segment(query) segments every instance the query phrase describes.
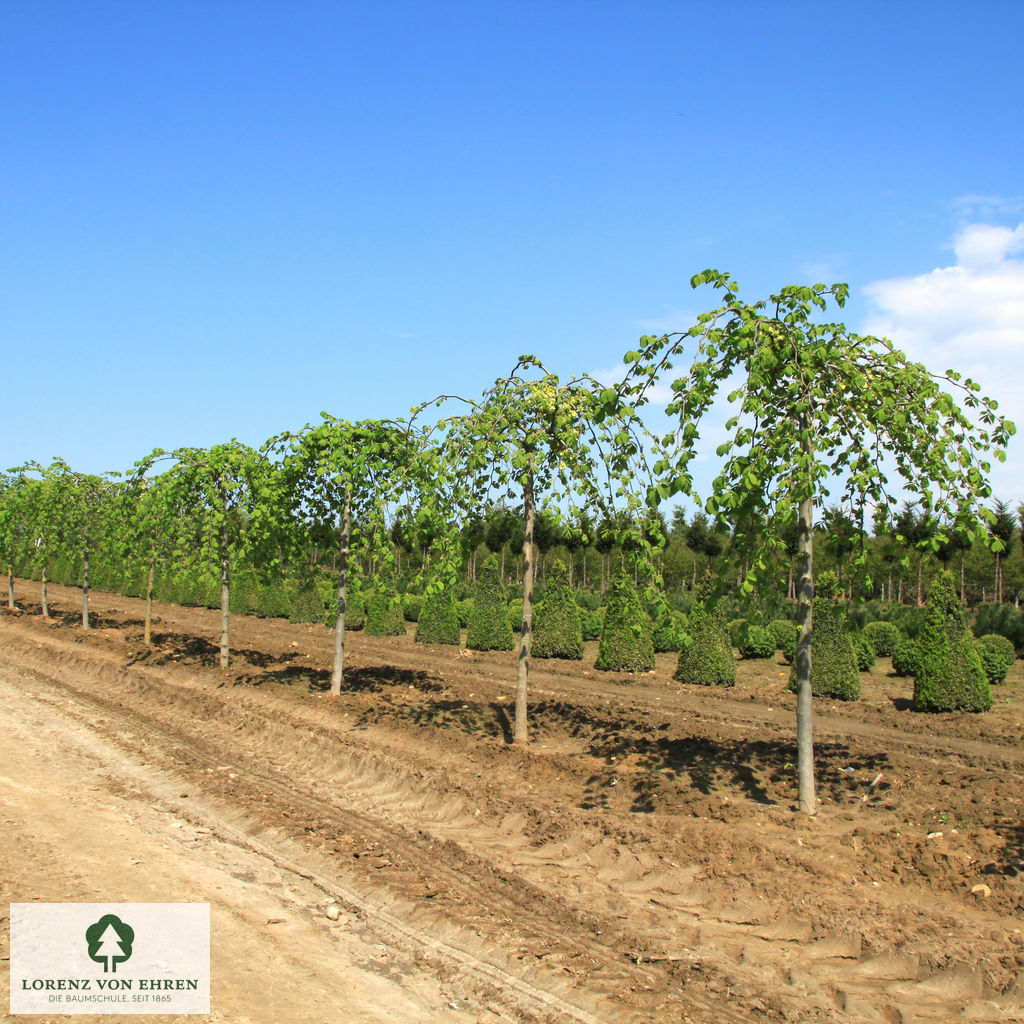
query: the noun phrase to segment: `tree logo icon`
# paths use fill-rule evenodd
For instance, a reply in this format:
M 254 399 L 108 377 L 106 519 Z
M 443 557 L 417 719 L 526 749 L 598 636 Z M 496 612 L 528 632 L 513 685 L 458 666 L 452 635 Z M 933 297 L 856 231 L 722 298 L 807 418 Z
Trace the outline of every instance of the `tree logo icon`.
M 132 956 L 132 945 L 134 938 L 134 930 L 115 915 L 107 914 L 86 929 L 85 935 L 88 946 L 88 955 L 93 961 L 104 964 L 104 972 L 116 972 L 117 964 L 127 961 Z

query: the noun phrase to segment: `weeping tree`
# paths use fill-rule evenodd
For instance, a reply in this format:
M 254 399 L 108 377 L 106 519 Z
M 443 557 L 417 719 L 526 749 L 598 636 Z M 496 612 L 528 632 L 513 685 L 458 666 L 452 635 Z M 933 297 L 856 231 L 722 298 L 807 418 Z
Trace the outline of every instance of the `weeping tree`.
M 523 519 L 523 616 L 519 638 L 515 698 L 514 743 L 524 746 L 528 741 L 528 688 L 533 632 L 533 596 L 535 576 L 536 525 L 539 507 L 549 509 L 563 527 L 585 508 L 611 517 L 613 503 L 640 504 L 632 486 L 642 455 L 643 428 L 633 411 L 587 374 L 564 383 L 533 356 L 521 356 L 509 377 L 500 379 L 477 400 L 441 396 L 422 408 L 458 401 L 469 407 L 465 413 L 442 418 L 438 425 L 446 440 L 444 448 L 452 479 L 461 483 L 460 502 L 465 508 L 484 508 L 495 496 L 518 503 Z
M 720 306 L 701 315 L 690 331 L 645 338 L 624 359 L 630 371 L 617 391 L 619 400 L 643 405 L 652 382 L 669 377 L 673 396 L 665 411 L 678 425 L 660 439 L 649 501 L 653 505 L 679 494 L 696 494 L 689 466 L 697 450 L 701 420 L 710 412 L 726 382 L 738 381 L 728 397 L 727 439 L 716 449 L 723 465 L 702 505 L 722 527 L 738 521 L 748 524 L 729 551 L 751 565 L 741 590 L 749 594 L 774 553 L 785 549 L 779 526 L 797 521 L 799 553 L 797 683 L 797 737 L 800 810 L 810 815 L 816 811 L 811 710 L 813 559 L 814 514 L 836 488 L 860 531 L 870 507 L 897 503 L 888 481 L 895 476 L 929 516 L 953 525 L 969 539 L 987 538 L 990 456 L 1000 460 L 1015 426 L 997 414 L 996 403 L 980 395 L 980 385 L 952 370 L 935 374 L 897 350 L 889 340 L 855 334 L 838 322 L 816 322 L 831 301 L 844 306 L 848 285 L 792 286 L 753 304 L 740 300 L 738 286 L 727 274 L 708 269 L 692 278 L 692 287 L 708 284 L 722 293 Z M 690 365 L 679 375 L 673 369 L 680 358 Z M 941 544 L 947 536 L 939 530 L 930 543 Z
M 350 570 L 354 554 L 366 554 L 381 569 L 394 560 L 393 525 L 400 519 L 406 534 L 419 540 L 449 536 L 442 528 L 441 501 L 424 500 L 441 486 L 444 478 L 436 450 L 410 422 L 367 420 L 353 423 L 322 413 L 321 422 L 293 435 L 283 435 L 269 443 L 282 454 L 279 500 L 282 521 L 292 524 L 292 541 L 297 550 L 313 539 L 325 550 L 333 550 L 337 569 L 337 614 L 334 626 L 334 652 L 330 693 L 340 694 L 343 677 Z M 453 584 L 451 556 L 435 567 L 439 587 Z M 354 522 L 361 526 L 354 538 Z M 362 550 L 353 550 L 353 539 Z
M 184 558 L 196 549 L 200 562 L 214 567 L 219 576 L 221 624 L 219 658 L 220 668 L 228 668 L 230 663 L 230 592 L 232 564 L 260 544 L 262 538 L 273 526 L 272 519 L 278 506 L 271 498 L 275 484 L 275 470 L 265 451 L 256 450 L 236 440 L 205 449 L 181 448 L 170 453 L 157 449 L 144 461 L 149 467 L 171 462 L 161 481 L 160 499 L 148 509 L 156 518 L 152 528 L 173 541 L 174 557 Z

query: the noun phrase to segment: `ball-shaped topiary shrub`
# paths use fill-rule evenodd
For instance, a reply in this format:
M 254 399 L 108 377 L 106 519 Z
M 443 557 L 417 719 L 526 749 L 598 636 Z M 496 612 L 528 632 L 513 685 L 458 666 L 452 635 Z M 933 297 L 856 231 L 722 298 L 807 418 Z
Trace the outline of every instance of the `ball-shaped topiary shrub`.
M 455 599 L 452 591 L 446 588 L 438 592 L 426 594 L 418 611 L 418 618 L 414 642 L 453 645 L 460 645 L 461 636 Z
M 853 639 L 846 630 L 842 612 L 837 602 L 838 586 L 836 573 L 829 571 L 821 574 L 815 584 L 812 621 L 812 662 L 811 689 L 814 696 L 845 700 L 856 700 L 861 696 L 860 677 Z M 794 692 L 797 686 L 795 661 L 788 686 Z
M 991 688 L 980 657 L 968 628 L 951 573 L 942 571 L 933 579 L 923 629 L 917 639 L 919 658 L 918 670 L 915 677 L 913 703 L 917 711 L 950 711 L 963 710 L 977 712 L 988 710 L 992 704 Z
M 564 563 L 557 561 L 548 569 L 543 605 L 538 608 L 534 617 L 534 632 L 531 651 L 537 658 L 561 658 L 580 661 L 583 656 L 583 640 L 580 613 L 568 582 L 567 572 Z
M 366 619 L 363 632 L 371 636 L 406 636 L 405 620 L 393 581 L 385 579 L 379 581 L 366 600 Z
M 861 631 L 873 646 L 877 656 L 884 657 L 892 657 L 894 649 L 902 634 L 897 626 L 890 622 L 877 620 L 867 623 Z
M 897 676 L 906 677 L 913 677 L 917 675 L 919 669 L 920 659 L 917 640 L 901 634 L 893 648 L 892 659 L 893 671 Z
M 655 657 L 650 635 L 650 622 L 642 607 L 633 580 L 624 572 L 619 569 L 612 577 L 608 603 L 605 610 L 604 625 L 600 641 L 599 651 L 595 667 L 601 671 L 644 672 L 653 670 L 655 666 Z
M 736 671 L 731 640 L 720 614 L 710 603 L 714 584 L 707 574 L 699 586 L 694 603 L 691 607 L 686 632 L 689 642 L 680 651 L 674 678 L 678 681 L 687 684 L 711 686 L 715 685 L 734 686 L 736 679 Z
M 976 640 L 976 646 L 987 678 L 991 685 L 998 685 L 1004 682 L 1015 659 L 1015 651 L 1012 643 L 1006 638 L 998 634 L 986 634 Z
M 863 672 L 870 671 L 875 665 L 877 658 L 875 649 L 869 638 L 862 632 L 853 634 L 853 638 L 857 661 L 859 671 Z
M 509 620 L 508 607 L 504 588 L 500 579 L 499 563 L 494 556 L 488 556 L 478 571 L 472 606 L 467 627 L 467 648 L 480 651 L 501 650 L 513 650 L 515 646 L 514 634 Z
M 775 637 L 768 628 L 753 624 L 749 624 L 738 646 L 739 654 L 745 659 L 764 659 L 771 658 L 776 649 Z
M 777 620 L 768 626 L 775 638 L 778 649 L 781 651 L 783 659 L 787 664 L 793 664 L 795 661 L 800 629 L 798 624 L 790 620 Z
M 510 626 L 515 634 L 521 632 L 523 615 L 523 609 L 524 603 L 522 598 L 511 598 L 508 603 L 508 617 Z M 536 618 L 537 610 L 537 604 L 534 607 L 534 618 Z

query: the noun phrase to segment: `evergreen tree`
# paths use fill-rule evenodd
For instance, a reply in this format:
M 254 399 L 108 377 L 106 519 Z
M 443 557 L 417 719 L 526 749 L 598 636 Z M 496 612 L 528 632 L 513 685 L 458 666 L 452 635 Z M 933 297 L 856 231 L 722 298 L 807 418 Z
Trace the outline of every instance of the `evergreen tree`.
M 454 595 L 450 589 L 446 588 L 436 593 L 429 593 L 424 597 L 419 613 L 415 635 L 415 641 L 420 643 L 445 644 L 459 646 L 461 638 L 459 622 Z
M 859 700 L 861 689 L 857 655 L 853 639 L 846 630 L 842 613 L 836 599 L 838 594 L 838 582 L 836 574 L 830 571 L 821 573 L 816 583 L 816 591 L 813 601 L 813 616 L 814 626 L 811 689 L 814 696 L 846 700 Z M 789 690 L 796 690 L 796 665 L 794 664 L 789 686 Z
M 609 598 L 606 609 L 598 656 L 595 666 L 598 670 L 631 672 L 652 671 L 655 666 L 655 658 L 650 633 L 650 623 L 642 607 L 633 581 L 623 570 L 617 570 L 612 577 Z
M 952 575 L 943 571 L 934 578 L 929 596 L 924 626 L 917 640 L 919 661 L 914 688 L 914 708 L 923 711 L 986 711 L 992 706 L 991 688 L 956 592 Z
M 548 572 L 543 604 L 538 607 L 532 649 L 533 655 L 539 658 L 562 658 L 581 661 L 583 654 L 583 640 L 580 614 L 567 578 L 567 569 L 560 559 L 554 563 Z
M 405 621 L 393 580 L 386 579 L 381 581 L 375 586 L 366 603 L 365 634 L 373 636 L 406 636 Z
M 492 555 L 487 557 L 478 571 L 471 614 L 468 621 L 466 646 L 470 649 L 482 651 L 497 650 L 514 650 L 515 639 L 508 617 L 508 606 L 497 559 Z
M 715 685 L 734 686 L 736 681 L 735 661 L 731 641 L 720 611 L 712 606 L 713 581 L 711 575 L 706 573 L 700 584 L 695 601 L 690 611 L 687 633 L 692 643 L 680 651 L 674 678 L 681 683 L 711 686 Z

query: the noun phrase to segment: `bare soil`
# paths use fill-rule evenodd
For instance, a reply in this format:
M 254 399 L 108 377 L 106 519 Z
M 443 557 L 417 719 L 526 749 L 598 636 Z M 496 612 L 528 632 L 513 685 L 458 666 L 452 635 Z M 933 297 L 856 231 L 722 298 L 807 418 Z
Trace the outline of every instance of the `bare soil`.
M 219 613 L 159 604 L 152 648 L 142 642 L 143 602 L 93 593 L 93 630 L 80 629 L 80 591 L 50 585 L 52 619 L 39 616 L 38 584 L 18 582 L 19 611 L 0 611 L 0 890 L 4 902 L 204 900 L 213 904 L 213 1021 L 923 1022 L 1024 1020 L 1024 671 L 1019 661 L 985 715 L 921 715 L 910 710 L 911 681 L 894 677 L 886 659 L 866 676 L 862 701 L 816 705 L 816 757 L 821 809 L 813 819 L 795 813 L 795 707 L 782 661 L 740 661 L 734 690 L 682 687 L 671 680 L 675 658 L 662 655 L 655 672 L 641 677 L 596 672 L 594 644 L 580 663 L 535 661 L 531 679 L 531 746 L 525 751 L 510 745 L 515 654 L 462 654 L 458 649 L 350 633 L 344 693 L 328 695 L 332 637 L 327 628 L 234 616 L 231 669 L 217 668 Z

